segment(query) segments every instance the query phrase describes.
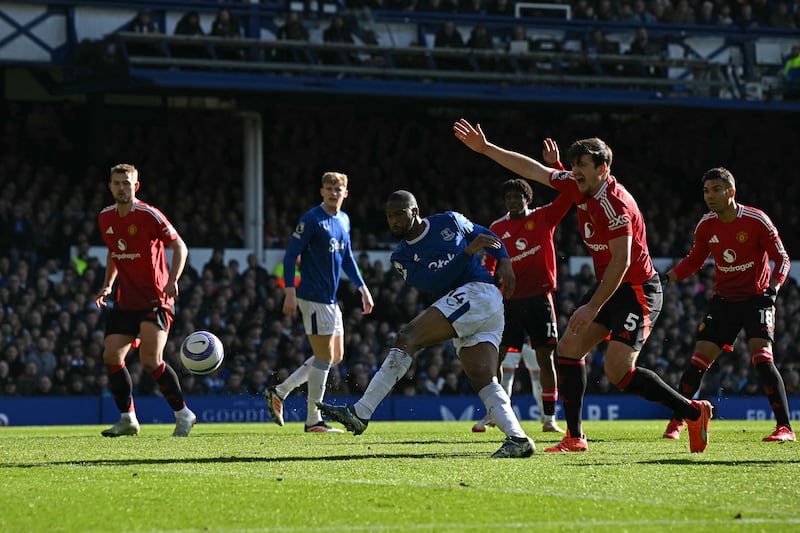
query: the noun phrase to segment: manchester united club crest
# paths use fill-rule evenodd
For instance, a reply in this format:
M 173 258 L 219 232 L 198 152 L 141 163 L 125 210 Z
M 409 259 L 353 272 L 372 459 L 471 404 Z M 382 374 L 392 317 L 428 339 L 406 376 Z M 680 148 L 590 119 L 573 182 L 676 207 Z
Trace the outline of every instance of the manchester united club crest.
M 534 222 L 529 220 L 524 224 L 524 229 L 528 231 L 533 231 L 536 226 Z
M 127 227 L 127 233 L 131 236 L 133 236 L 137 234 L 138 230 L 137 226 L 133 224 L 132 224 Z
M 748 239 L 749 238 L 748 233 L 744 231 L 741 231 L 736 234 L 736 241 L 741 244 L 741 243 L 745 243 Z

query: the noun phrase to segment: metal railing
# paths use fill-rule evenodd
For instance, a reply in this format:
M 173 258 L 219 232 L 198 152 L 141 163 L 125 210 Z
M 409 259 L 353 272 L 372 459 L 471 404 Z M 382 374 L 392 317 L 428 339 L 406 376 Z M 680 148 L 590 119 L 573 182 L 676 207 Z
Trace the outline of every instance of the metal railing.
M 341 43 L 315 43 L 303 41 L 265 41 L 245 38 L 237 39 L 156 35 L 121 32 L 114 35 L 118 53 L 131 69 L 136 67 L 236 72 L 265 72 L 277 74 L 301 74 L 313 76 L 396 79 L 403 80 L 459 82 L 483 84 L 545 84 L 551 86 L 628 88 L 638 90 L 650 90 L 705 96 L 732 89 L 732 84 L 719 65 L 702 58 L 668 58 L 652 56 L 597 54 L 569 51 L 546 52 L 536 51 L 513 53 L 501 50 L 402 47 Z M 663 76 L 642 76 L 633 74 L 635 70 L 652 68 L 663 72 Z M 608 70 L 609 74 L 588 73 L 596 68 Z

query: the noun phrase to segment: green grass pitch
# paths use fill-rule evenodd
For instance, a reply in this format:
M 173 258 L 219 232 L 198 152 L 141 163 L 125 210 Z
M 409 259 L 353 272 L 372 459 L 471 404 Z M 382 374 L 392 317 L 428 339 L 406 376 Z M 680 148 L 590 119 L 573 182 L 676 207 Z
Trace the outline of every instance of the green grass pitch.
M 0 428 L 0 532 L 130 532 L 387 531 L 554 531 L 609 532 L 800 531 L 799 443 L 764 443 L 760 439 L 774 428 L 770 422 L 712 421 L 710 446 L 704 454 L 689 454 L 687 434 L 679 442 L 661 439 L 666 421 L 585 422 L 590 449 L 587 453 L 545 454 L 541 450 L 559 440 L 558 435 L 541 433 L 539 424 L 527 421 L 522 424 L 536 442 L 538 453 L 529 459 L 490 460 L 503 438 L 497 429 L 473 435 L 470 422 L 373 422 L 364 435 L 303 433 L 301 424 L 198 424 L 188 439 L 171 438 L 171 425 L 143 425 L 140 436 L 109 439 L 100 437 L 101 426 L 14 427 Z

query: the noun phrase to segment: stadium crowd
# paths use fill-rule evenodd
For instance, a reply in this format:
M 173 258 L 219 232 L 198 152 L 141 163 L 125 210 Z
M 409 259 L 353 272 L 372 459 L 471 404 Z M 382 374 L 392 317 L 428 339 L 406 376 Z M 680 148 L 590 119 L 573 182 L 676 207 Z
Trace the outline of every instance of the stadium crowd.
M 570 5 L 573 19 L 586 20 L 630 22 L 645 24 L 700 24 L 721 26 L 795 28 L 800 24 L 800 4 L 795 0 L 756 0 L 747 2 L 724 0 L 555 0 L 538 4 Z M 332 2 L 348 9 L 367 8 L 381 10 L 394 10 L 407 12 L 505 16 L 514 16 L 516 5 L 521 2 L 514 0 L 346 0 L 342 2 Z M 322 12 L 325 2 L 314 2 L 303 0 L 304 11 L 311 16 Z M 265 4 L 273 4 L 272 0 L 261 0 Z M 244 2 L 248 0 L 234 0 L 227 3 Z M 529 6 L 534 11 L 542 6 Z M 294 2 L 286 1 L 287 7 Z
M 93 302 L 105 274 L 101 259 L 88 254 L 89 246 L 102 244 L 96 222 L 100 209 L 113 202 L 106 186 L 111 165 L 125 160 L 139 167 L 143 200 L 159 205 L 190 246 L 220 249 L 206 265 L 190 263 L 180 282 L 180 295 L 166 356 L 180 375 L 186 394 L 262 394 L 264 387 L 280 381 L 311 354 L 300 319 L 283 317 L 280 278 L 250 258 L 247 265 L 225 259 L 224 249 L 243 247 L 243 214 L 241 126 L 233 114 L 174 110 L 115 109 L 100 122 L 88 109 L 71 103 L 6 103 L 1 109 L 3 125 L 0 149 L 0 395 L 107 395 L 107 378 L 101 361 L 104 318 Z M 399 326 L 429 305 L 426 296 L 409 287 L 382 262 L 371 262 L 363 250 L 391 248 L 383 212 L 386 195 L 397 187 L 414 190 L 428 213 L 454 209 L 487 226 L 504 213 L 499 184 L 509 176 L 478 157 L 465 156 L 450 133 L 453 109 L 428 107 L 390 111 L 366 104 L 359 110 L 332 102 L 325 107 L 286 102 L 265 106 L 265 244 L 282 249 L 297 217 L 317 199 L 321 172 L 334 168 L 350 175 L 351 198 L 343 204 L 353 223 L 353 248 L 376 305 L 372 315 L 361 317 L 359 295 L 349 282 L 340 287 L 346 332 L 346 362 L 330 374 L 328 395 L 360 395 L 384 357 Z M 615 174 L 640 200 L 653 256 L 680 258 L 688 251 L 695 223 L 704 209 L 699 178 L 707 168 L 723 164 L 737 174 L 740 194 L 749 204 L 763 207 L 777 224 L 790 255 L 798 249 L 797 214 L 773 198 L 799 198 L 783 155 L 791 152 L 794 124 L 789 116 L 766 121 L 745 113 L 692 112 L 601 114 L 585 110 L 507 110 L 483 114 L 498 141 L 534 154 L 548 135 L 564 145 L 587 135 L 599 135 L 615 147 Z M 639 360 L 676 387 L 693 349 L 694 335 L 713 285 L 709 266 L 687 281 L 666 286 L 664 310 Z M 451 344 L 442 344 L 423 351 L 393 393 L 409 395 L 472 394 Z M 790 394 L 800 394 L 800 299 L 796 282 L 789 281 L 778 296 L 775 358 Z M 563 221 L 556 233 L 556 247 L 561 261 L 557 297 L 561 332 L 578 299 L 595 283 L 589 267 L 570 274 L 567 258 L 584 255 L 574 220 Z M 702 397 L 761 394 L 747 351 L 738 342 L 733 353 L 722 357 L 703 382 Z M 177 356 L 180 340 L 196 328 L 212 331 L 223 340 L 227 356 L 223 369 L 203 379 L 183 370 Z M 616 393 L 602 373 L 603 347 L 588 359 L 589 393 Z M 137 395 L 159 394 L 158 388 L 131 353 L 128 363 Z M 514 381 L 518 393 L 530 389 L 527 371 Z M 536 188 L 537 204 L 550 199 L 551 191 Z

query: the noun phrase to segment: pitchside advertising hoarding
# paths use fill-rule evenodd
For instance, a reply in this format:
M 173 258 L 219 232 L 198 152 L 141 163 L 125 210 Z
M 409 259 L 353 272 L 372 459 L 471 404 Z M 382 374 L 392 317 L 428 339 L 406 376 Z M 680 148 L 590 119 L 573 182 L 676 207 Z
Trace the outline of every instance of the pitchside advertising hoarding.
M 45 425 L 79 425 L 110 424 L 116 421 L 119 415 L 112 399 L 107 397 L 0 397 L 0 425 L 26 426 Z M 459 421 L 468 422 L 480 419 L 484 413 L 484 408 L 477 397 L 390 396 L 381 403 L 371 420 L 378 421 Z M 247 396 L 187 396 L 187 404 L 198 415 L 198 423 L 272 423 L 263 398 Z M 667 420 L 671 414 L 667 408 L 640 398 L 626 395 L 608 395 L 604 396 L 586 396 L 584 403 L 584 420 L 631 420 L 646 419 Z M 766 397 L 723 397 L 710 399 L 716 408 L 716 416 L 721 419 L 736 420 L 771 420 L 773 416 Z M 162 397 L 139 397 L 134 400 L 140 423 L 174 423 L 174 416 Z M 306 398 L 301 396 L 291 396 L 286 400 L 284 415 L 286 422 L 304 422 L 306 413 Z M 514 409 L 521 421 L 539 420 L 539 411 L 532 397 L 513 397 Z M 792 421 L 800 419 L 800 397 L 792 396 L 789 400 Z M 340 405 L 357 401 L 356 397 L 331 397 L 326 402 Z M 563 419 L 559 404 L 558 418 Z

